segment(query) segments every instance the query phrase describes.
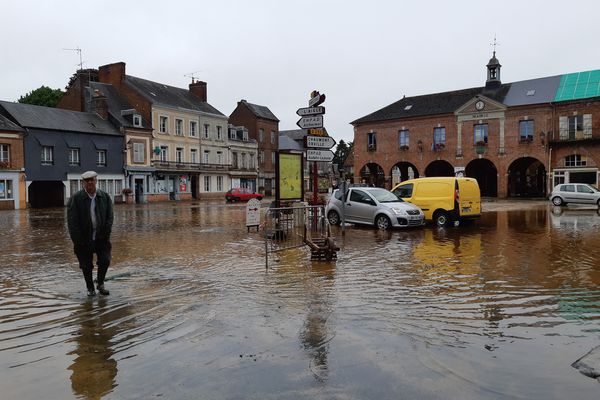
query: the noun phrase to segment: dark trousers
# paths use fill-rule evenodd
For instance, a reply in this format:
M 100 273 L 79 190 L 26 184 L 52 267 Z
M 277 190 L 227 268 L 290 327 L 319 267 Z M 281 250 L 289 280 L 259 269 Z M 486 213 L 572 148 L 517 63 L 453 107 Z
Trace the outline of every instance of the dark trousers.
M 92 273 L 94 265 L 93 264 L 93 260 L 94 252 L 97 256 L 97 264 L 98 268 L 97 277 L 97 281 L 98 285 L 103 285 L 107 271 L 111 261 L 111 251 L 112 247 L 110 242 L 106 240 L 96 240 L 89 245 L 76 247 L 75 252 L 79 262 L 79 266 L 83 273 L 86 284 L 88 290 L 94 290 L 93 277 Z

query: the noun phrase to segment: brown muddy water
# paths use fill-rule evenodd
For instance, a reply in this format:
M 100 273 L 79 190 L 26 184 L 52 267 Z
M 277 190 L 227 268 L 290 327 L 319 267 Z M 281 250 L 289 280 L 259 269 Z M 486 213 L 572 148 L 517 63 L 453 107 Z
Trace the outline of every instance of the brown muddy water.
M 474 226 L 442 229 L 432 227 L 386 232 L 365 228 L 332 229 L 340 249 L 337 263 L 310 262 L 308 250 L 297 249 L 273 255 L 266 271 L 263 238 L 256 232 L 246 233 L 244 205 L 178 203 L 136 206 L 117 205 L 113 241 L 113 264 L 108 273 L 111 296 L 88 299 L 66 230 L 64 209 L 0 211 L 0 398 L 5 399 L 400 399 L 598 399 L 600 383 L 579 373 L 570 364 L 600 343 L 600 265 L 597 250 L 600 244 L 600 217 L 596 209 L 554 209 L 547 204 L 526 204 L 519 210 L 488 211 Z

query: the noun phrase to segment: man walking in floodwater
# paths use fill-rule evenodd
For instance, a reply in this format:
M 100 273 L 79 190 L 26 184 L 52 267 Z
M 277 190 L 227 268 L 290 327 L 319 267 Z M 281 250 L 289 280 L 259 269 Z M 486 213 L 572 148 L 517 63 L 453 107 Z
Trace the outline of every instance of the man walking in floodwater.
M 111 198 L 107 193 L 96 188 L 97 182 L 97 173 L 93 171 L 87 171 L 82 174 L 84 188 L 71 196 L 68 205 L 67 216 L 69 233 L 74 245 L 74 250 L 79 262 L 79 266 L 83 273 L 87 288 L 87 296 L 95 296 L 95 292 L 92 272 L 93 268 L 93 260 L 94 252 L 97 256 L 97 290 L 102 295 L 109 295 L 109 291 L 105 289 L 104 284 L 105 277 L 111 260 L 111 247 L 110 238 L 113 222 L 113 210 Z

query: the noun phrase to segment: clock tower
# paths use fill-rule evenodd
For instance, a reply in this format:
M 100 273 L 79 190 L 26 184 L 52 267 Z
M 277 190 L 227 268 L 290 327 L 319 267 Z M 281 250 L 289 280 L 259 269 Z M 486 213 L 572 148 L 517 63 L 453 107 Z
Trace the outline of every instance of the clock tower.
M 500 71 L 501 65 L 496 57 L 495 50 L 493 52 L 493 57 L 489 61 L 487 65 L 487 75 L 486 86 L 485 84 L 486 89 L 494 89 L 498 88 L 501 84 L 500 75 Z

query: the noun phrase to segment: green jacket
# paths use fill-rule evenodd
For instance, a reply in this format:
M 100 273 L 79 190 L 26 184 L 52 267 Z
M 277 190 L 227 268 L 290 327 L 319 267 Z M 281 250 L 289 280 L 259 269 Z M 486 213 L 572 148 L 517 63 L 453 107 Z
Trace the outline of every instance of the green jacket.
M 90 206 L 91 200 L 85 190 L 81 190 L 70 197 L 67 207 L 67 215 L 69 234 L 75 246 L 87 245 L 91 243 L 93 231 L 90 213 Z M 114 216 L 112 202 L 110 196 L 105 192 L 97 189 L 96 194 L 95 206 L 97 224 L 96 233 L 96 240 L 110 240 Z

